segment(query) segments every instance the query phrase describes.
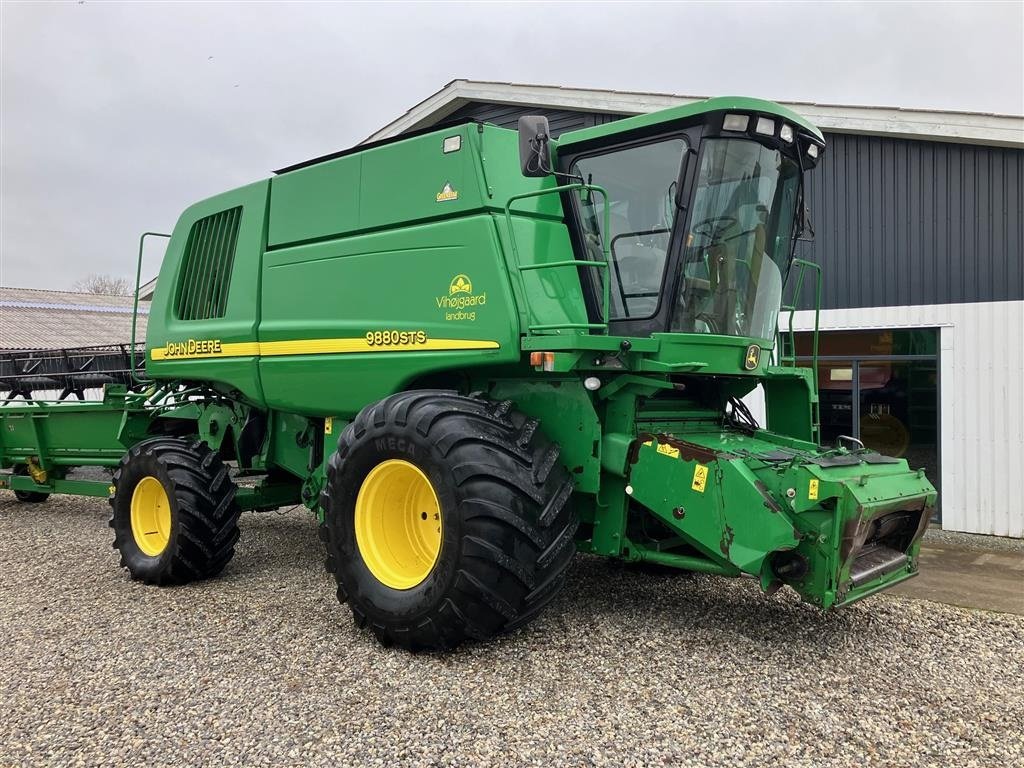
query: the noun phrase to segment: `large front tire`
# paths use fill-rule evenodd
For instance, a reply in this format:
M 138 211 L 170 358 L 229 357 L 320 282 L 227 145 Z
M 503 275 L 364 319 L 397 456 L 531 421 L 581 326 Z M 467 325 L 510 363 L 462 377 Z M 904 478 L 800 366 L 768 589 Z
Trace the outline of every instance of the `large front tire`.
M 235 502 L 236 487 L 228 475 L 228 468 L 203 441 L 162 437 L 145 441 L 132 447 L 122 460 L 113 477 L 114 493 L 110 501 L 113 511 L 110 525 L 115 531 L 114 547 L 121 553 L 121 565 L 129 570 L 132 578 L 150 584 L 165 585 L 180 584 L 212 577 L 220 573 L 232 557 L 239 532 L 237 523 L 240 512 Z
M 484 639 L 522 626 L 535 617 L 560 590 L 573 553 L 577 520 L 568 502 L 574 484 L 558 459 L 559 449 L 541 434 L 537 422 L 511 409 L 510 402 L 494 403 L 449 392 L 424 390 L 397 394 L 365 408 L 342 433 L 329 465 L 322 534 L 328 549 L 327 567 L 337 579 L 339 601 L 349 601 L 357 626 L 370 628 L 384 645 L 396 644 L 413 651 L 450 649 L 467 639 Z

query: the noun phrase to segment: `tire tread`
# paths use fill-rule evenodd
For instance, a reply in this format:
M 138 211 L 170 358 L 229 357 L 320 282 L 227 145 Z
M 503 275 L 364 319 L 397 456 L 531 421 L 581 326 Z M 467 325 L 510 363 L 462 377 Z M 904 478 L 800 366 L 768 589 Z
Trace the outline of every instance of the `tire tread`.
M 327 566 L 337 579 L 339 602 L 349 602 L 357 628 L 369 628 L 380 641 L 415 651 L 448 649 L 468 640 L 482 640 L 526 625 L 558 595 L 575 551 L 573 538 L 579 523 L 569 501 L 575 484 L 560 460 L 560 448 L 544 436 L 538 421 L 517 412 L 510 400 L 493 401 L 435 389 L 398 393 L 363 409 L 339 436 L 338 448 L 329 459 L 324 523 L 319 532 L 328 549 Z M 453 582 L 428 615 L 406 620 L 398 616 L 376 616 L 371 622 L 354 589 L 343 582 L 341 528 L 347 513 L 332 501 L 341 498 L 345 461 L 356 449 L 369 450 L 365 444 L 390 430 L 422 437 L 442 456 L 456 490 L 457 508 L 463 530 Z
M 240 511 L 235 501 L 237 487 L 230 478 L 228 468 L 204 441 L 169 437 L 157 437 L 135 444 L 123 457 L 111 480 L 116 490 L 109 502 L 115 510 L 109 523 L 115 532 L 114 547 L 122 552 L 121 565 L 128 569 L 133 579 L 156 585 L 182 584 L 212 577 L 220 573 L 234 555 L 234 546 L 239 538 L 238 520 Z M 155 462 L 162 466 L 173 487 L 177 510 L 177 534 L 168 545 L 172 549 L 162 557 L 157 565 L 128 556 L 127 549 L 134 546 L 129 525 L 118 525 L 116 507 L 118 499 L 117 491 L 129 466 L 140 461 Z

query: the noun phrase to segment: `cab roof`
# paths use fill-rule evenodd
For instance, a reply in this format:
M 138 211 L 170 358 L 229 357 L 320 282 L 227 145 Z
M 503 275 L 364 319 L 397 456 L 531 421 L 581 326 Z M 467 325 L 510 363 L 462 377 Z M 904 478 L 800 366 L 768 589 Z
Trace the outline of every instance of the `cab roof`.
M 765 100 L 745 97 L 726 96 L 711 98 L 697 102 L 639 115 L 596 126 L 565 133 L 558 138 L 558 145 L 560 149 L 595 140 L 711 112 L 732 111 L 775 115 L 793 123 L 823 142 L 824 138 L 818 128 L 795 112 L 777 103 Z

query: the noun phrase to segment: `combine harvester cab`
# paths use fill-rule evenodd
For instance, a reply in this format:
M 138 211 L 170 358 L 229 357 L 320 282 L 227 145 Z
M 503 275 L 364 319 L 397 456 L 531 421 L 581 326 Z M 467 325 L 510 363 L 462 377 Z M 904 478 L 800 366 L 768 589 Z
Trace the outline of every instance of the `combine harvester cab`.
M 792 322 L 807 275 L 816 276 L 813 308 L 820 302 L 820 268 L 794 256 L 795 240 L 807 227 L 802 178 L 816 166 L 825 148 L 820 132 L 798 116 L 771 103 L 744 99 L 718 99 L 572 133 L 550 142 L 544 119 L 524 118 L 519 127 L 524 173 L 557 172 L 568 225 L 587 269 L 580 269 L 583 285 L 602 322 L 583 343 L 567 341 L 568 328 L 547 326 L 543 317 L 528 326 L 527 346 L 539 371 L 573 371 L 582 379 L 595 413 L 575 428 L 601 423 L 599 486 L 592 497 L 576 495 L 583 525 L 581 549 L 598 554 L 723 575 L 754 575 L 768 595 L 789 585 L 807 602 L 825 609 L 848 604 L 916 575 L 919 544 L 937 497 L 923 470 L 911 469 L 904 460 L 882 456 L 849 437 L 829 448 L 818 445 L 817 329 L 812 369 L 796 367 Z M 768 424 L 758 426 L 743 398 L 763 398 Z M 789 313 L 789 332 L 778 333 L 780 311 Z M 588 464 L 579 465 L 579 487 L 587 486 Z M 560 441 L 549 414 L 544 426 Z
M 240 512 L 303 503 L 316 514 L 340 600 L 349 603 L 357 625 L 411 650 L 443 649 L 524 626 L 557 596 L 575 551 L 713 574 L 755 577 L 769 595 L 785 585 L 822 610 L 845 605 L 915 575 L 919 543 L 937 498 L 922 471 L 849 440 L 821 447 L 816 369 L 797 367 L 792 326 L 806 274 L 821 276 L 816 264 L 795 258 L 795 241 L 808 228 L 803 183 L 826 149 L 821 133 L 799 115 L 767 101 L 720 97 L 550 138 L 544 117 L 523 117 L 517 132 L 475 122 L 426 130 L 300 163 L 264 180 L 196 203 L 182 214 L 169 241 L 150 311 L 142 366 L 131 350 L 119 371 L 106 371 L 101 402 L 6 402 L 0 412 L 0 484 L 30 502 L 61 492 L 110 497 L 116 549 L 133 578 L 162 586 L 215 576 L 233 556 Z M 45 360 L 58 362 L 48 378 L 77 393 L 86 369 L 55 352 L 16 360 L 0 377 L 11 395 L 28 396 Z M 107 467 L 110 479 L 76 478 L 78 467 Z M 764 403 L 764 425 L 750 411 L 755 399 Z

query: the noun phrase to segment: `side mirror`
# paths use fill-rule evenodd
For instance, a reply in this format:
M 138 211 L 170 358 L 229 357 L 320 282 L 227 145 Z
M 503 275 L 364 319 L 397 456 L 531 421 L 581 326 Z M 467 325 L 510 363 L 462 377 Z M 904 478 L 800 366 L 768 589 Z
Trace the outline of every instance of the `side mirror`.
M 520 161 L 522 174 L 527 177 L 545 177 L 553 173 L 549 142 L 550 137 L 548 120 L 545 116 L 527 115 L 519 118 L 518 125 Z

